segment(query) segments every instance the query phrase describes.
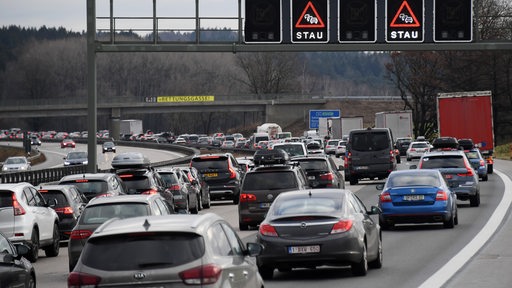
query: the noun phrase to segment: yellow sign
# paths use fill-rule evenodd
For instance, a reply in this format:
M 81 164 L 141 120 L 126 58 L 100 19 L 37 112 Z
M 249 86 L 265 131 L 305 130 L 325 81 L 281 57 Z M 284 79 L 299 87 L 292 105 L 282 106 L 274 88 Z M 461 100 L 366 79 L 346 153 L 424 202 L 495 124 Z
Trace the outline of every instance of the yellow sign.
M 213 102 L 214 100 L 214 96 L 210 95 L 206 95 L 208 96 L 159 96 L 157 97 L 157 101 L 158 103 L 167 102 Z

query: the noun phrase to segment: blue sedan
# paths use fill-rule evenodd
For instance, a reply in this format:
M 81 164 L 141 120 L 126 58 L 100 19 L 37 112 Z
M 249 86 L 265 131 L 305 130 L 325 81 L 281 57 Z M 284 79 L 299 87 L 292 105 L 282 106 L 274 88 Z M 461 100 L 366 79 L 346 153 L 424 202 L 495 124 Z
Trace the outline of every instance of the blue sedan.
M 488 179 L 488 174 L 487 161 L 485 160 L 481 154 L 479 149 L 475 148 L 476 149 L 466 150 L 464 151 L 467 157 L 471 164 L 471 165 L 478 174 L 478 175 L 482 181 L 487 181 Z
M 379 196 L 379 201 L 378 205 L 382 212 L 379 216 L 379 223 L 382 229 L 388 229 L 393 228 L 395 224 L 416 223 L 442 223 L 445 228 L 452 228 L 458 224 L 458 217 L 456 201 L 456 194 L 450 190 L 442 175 L 438 170 L 432 169 L 415 169 L 407 170 L 393 171 L 389 176 L 385 184 L 377 185 L 377 189 L 382 190 Z

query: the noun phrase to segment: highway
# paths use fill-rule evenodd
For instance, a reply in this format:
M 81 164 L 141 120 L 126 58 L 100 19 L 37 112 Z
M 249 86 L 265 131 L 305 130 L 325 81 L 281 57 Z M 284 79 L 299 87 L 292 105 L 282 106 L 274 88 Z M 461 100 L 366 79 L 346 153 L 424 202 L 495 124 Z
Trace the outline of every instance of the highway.
M 488 220 L 493 218 L 496 209 L 504 198 L 505 186 L 510 180 L 504 182 L 499 175 L 500 171 L 512 171 L 512 163 L 505 161 L 497 161 L 495 168 L 497 172 L 489 176 L 489 181 L 481 183 L 481 206 L 474 208 L 469 206 L 469 202 L 459 201 L 459 224 L 453 229 L 446 229 L 438 225 L 399 226 L 396 230 L 383 232 L 383 245 L 384 263 L 382 269 L 372 270 L 364 277 L 353 277 L 349 269 L 342 267 L 325 267 L 313 270 L 307 269 L 295 270 L 289 273 L 275 272 L 274 279 L 265 281 L 266 287 L 309 287 L 316 285 L 323 287 L 441 287 L 508 287 L 508 282 L 499 277 L 486 277 L 485 283 L 481 283 L 482 275 L 473 271 L 478 270 L 477 262 L 466 264 L 487 240 L 493 231 L 488 229 Z M 64 244 L 57 258 L 47 258 L 41 250 L 38 262 L 34 264 L 36 270 L 38 287 L 66 287 L 67 269 L 67 249 Z M 362 181 L 357 185 L 351 186 L 347 184 L 347 188 L 355 192 L 368 208 L 372 205 L 376 205 L 378 190 L 374 187 L 379 181 Z M 237 206 L 230 204 L 233 202 L 213 202 L 213 206 L 199 213 L 213 212 L 225 218 L 238 230 Z M 50 155 L 48 163 L 40 165 L 57 165 L 64 153 L 56 143 L 45 144 L 40 149 Z M 168 152 L 157 150 L 151 151 L 130 147 L 118 147 L 119 152 L 134 151 L 142 151 L 151 158 L 160 160 L 164 157 L 174 157 L 170 155 L 158 154 Z M 238 232 L 245 241 L 254 241 L 256 230 Z M 109 154 L 98 157 L 103 165 L 108 165 Z M 410 162 L 403 161 L 398 169 L 409 169 Z M 474 245 L 475 238 L 484 240 Z M 500 272 L 509 266 L 500 266 Z M 492 222 L 501 223 L 501 218 Z M 462 268 L 458 274 L 458 264 Z M 447 268 L 445 263 L 450 263 Z M 78 145 L 76 149 L 82 149 Z M 500 250 L 494 246 L 494 250 Z M 466 273 L 462 277 L 460 273 Z

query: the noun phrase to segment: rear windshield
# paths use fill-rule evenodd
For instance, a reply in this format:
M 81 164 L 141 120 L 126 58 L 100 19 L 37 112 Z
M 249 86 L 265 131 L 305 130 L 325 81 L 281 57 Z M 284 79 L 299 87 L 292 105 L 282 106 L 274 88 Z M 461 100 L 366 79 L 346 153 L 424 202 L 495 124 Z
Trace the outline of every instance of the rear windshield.
M 12 192 L 10 191 L 0 191 L 0 208 L 8 207 L 12 207 L 13 206 L 12 197 Z
M 452 155 L 454 156 L 432 157 L 424 157 L 421 164 L 421 168 L 423 169 L 427 169 L 450 168 L 465 168 L 465 165 L 463 157 L 458 155 Z
M 300 165 L 306 172 L 313 171 L 329 171 L 327 163 L 325 160 L 300 160 L 298 161 Z
M 58 190 L 40 190 L 40 192 L 43 197 L 46 201 L 48 203 L 53 203 L 50 201 L 55 200 L 56 204 L 55 206 L 56 208 L 60 208 L 69 206 L 68 200 L 62 192 Z
M 95 180 L 80 179 L 76 180 L 67 181 L 59 183 L 60 184 L 64 184 L 75 185 L 78 189 L 81 192 L 85 194 L 92 193 L 96 194 L 97 193 L 107 192 L 108 190 L 108 183 L 102 180 Z
M 480 157 L 478 153 L 479 152 L 473 151 L 469 151 L 471 152 L 467 152 L 465 153 L 468 159 L 480 159 Z
M 149 214 L 147 205 L 143 203 L 108 203 L 110 204 L 99 205 L 95 205 L 86 207 L 80 218 L 80 224 L 101 224 L 106 221 L 113 218 L 127 218 L 141 216 L 145 216 Z
M 387 132 L 366 132 L 362 133 L 353 133 L 350 141 L 351 145 L 351 149 L 357 151 L 373 151 L 388 150 L 390 149 L 389 144 L 389 138 Z
M 211 170 L 215 169 L 222 170 L 227 170 L 228 168 L 227 158 L 223 156 L 218 157 L 195 158 L 192 161 L 192 166 L 199 170 L 199 171 L 206 170 Z
M 269 137 L 267 136 L 257 136 L 254 138 L 254 142 L 257 143 L 261 141 L 269 141 Z
M 253 173 L 246 174 L 244 178 L 243 186 L 242 190 L 271 190 L 290 189 L 294 189 L 298 187 L 298 184 L 293 171 L 288 171 L 278 172 L 274 171 L 269 172 Z
M 332 146 L 338 145 L 339 141 L 331 140 L 332 141 L 328 141 L 327 144 L 327 145 Z
M 413 143 L 412 146 L 412 148 L 427 148 L 430 146 L 426 143 Z
M 149 178 L 145 176 L 133 176 L 127 177 L 123 175 L 120 175 L 120 176 L 125 184 L 126 188 L 126 193 L 129 194 L 138 194 L 142 191 L 148 190 L 148 188 L 152 186 L 151 185 Z
M 160 175 L 164 182 L 168 185 L 178 184 L 178 180 L 176 175 L 173 173 L 161 173 Z
M 138 233 L 118 235 L 107 237 L 90 238 L 82 253 L 82 261 L 85 265 L 95 269 L 110 271 L 123 271 L 130 270 L 135 271 L 166 268 L 182 265 L 203 257 L 205 250 L 203 238 L 197 234 L 189 233 L 157 233 L 149 232 L 147 233 Z M 125 252 L 130 250 L 130 254 Z M 116 262 L 111 260 L 116 258 Z
M 305 154 L 303 147 L 304 146 L 298 145 L 276 145 L 278 146 L 274 146 L 274 149 L 279 149 L 283 150 L 288 153 L 290 157 L 297 156 L 304 156 Z
M 303 214 L 331 214 L 339 210 L 341 206 L 341 199 L 325 198 L 317 198 L 319 197 L 311 198 L 302 197 L 295 199 L 290 199 L 286 201 L 275 202 L 274 205 L 273 215 L 280 216 Z
M 387 182 L 387 186 L 392 187 L 417 186 L 440 186 L 439 178 L 436 174 L 432 173 L 423 173 L 419 174 L 391 174 Z

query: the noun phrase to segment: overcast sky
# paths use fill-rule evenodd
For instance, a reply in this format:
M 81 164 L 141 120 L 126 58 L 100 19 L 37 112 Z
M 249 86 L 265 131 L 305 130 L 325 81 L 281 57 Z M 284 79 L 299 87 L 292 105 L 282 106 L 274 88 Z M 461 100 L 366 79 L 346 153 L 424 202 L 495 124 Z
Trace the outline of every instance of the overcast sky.
M 48 27 L 62 27 L 77 32 L 86 31 L 86 6 L 87 0 L 0 0 L 0 27 L 14 25 L 29 28 L 39 28 L 44 25 Z M 237 17 L 238 11 L 238 0 L 199 0 L 199 17 Z M 114 0 L 114 17 L 152 17 L 152 0 Z M 157 17 L 195 17 L 195 0 L 157 0 Z M 96 0 L 97 16 L 109 16 L 109 0 Z M 206 19 L 201 27 L 224 27 L 229 24 L 219 22 L 215 26 L 211 19 L 207 24 Z M 146 28 L 147 22 L 137 23 L 118 23 L 125 26 L 137 26 L 127 28 Z M 169 21 L 168 25 L 177 26 L 179 21 Z M 101 26 L 101 23 L 97 22 L 97 26 Z M 184 25 L 188 27 L 190 23 Z

